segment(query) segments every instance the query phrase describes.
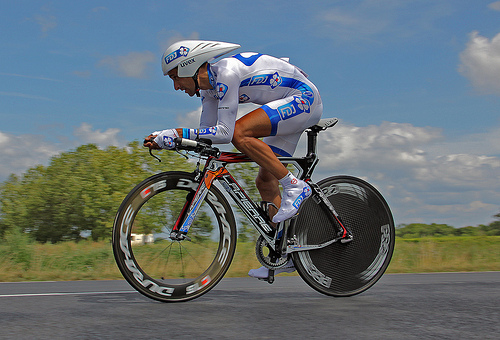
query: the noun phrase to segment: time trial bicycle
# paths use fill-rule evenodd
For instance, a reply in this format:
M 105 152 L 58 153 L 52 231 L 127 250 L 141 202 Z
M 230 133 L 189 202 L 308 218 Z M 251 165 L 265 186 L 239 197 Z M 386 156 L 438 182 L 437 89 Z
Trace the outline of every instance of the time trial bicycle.
M 114 222 L 112 243 L 115 260 L 122 274 L 132 287 L 147 297 L 164 302 L 185 301 L 199 297 L 214 287 L 224 276 L 230 266 L 236 248 L 237 236 L 236 220 L 227 195 L 238 205 L 260 235 L 256 243 L 256 255 L 261 264 L 269 269 L 268 283 L 274 282 L 274 271 L 286 265 L 291 257 L 299 275 L 306 283 L 319 292 L 336 297 L 351 296 L 365 291 L 378 281 L 388 266 L 392 256 L 395 240 L 395 227 L 390 209 L 384 198 L 372 185 L 358 178 L 344 175 L 328 177 L 315 183 L 310 179 L 319 160 L 316 153 L 318 133 L 335 125 L 338 119 L 324 119 L 307 129 L 307 153 L 305 157 L 278 157 L 285 164 L 292 164 L 298 171 L 297 177 L 304 180 L 311 186 L 312 194 L 301 206 L 296 216 L 273 227 L 267 211 L 268 204 L 256 204 L 231 174 L 225 165 L 251 161 L 245 154 L 221 151 L 207 141 L 176 138 L 176 149 L 194 153 L 205 162 L 201 170 L 199 164 L 194 172 L 167 171 L 151 176 L 136 186 L 126 197 L 119 208 Z M 153 243 L 133 239 L 149 235 L 155 239 Z

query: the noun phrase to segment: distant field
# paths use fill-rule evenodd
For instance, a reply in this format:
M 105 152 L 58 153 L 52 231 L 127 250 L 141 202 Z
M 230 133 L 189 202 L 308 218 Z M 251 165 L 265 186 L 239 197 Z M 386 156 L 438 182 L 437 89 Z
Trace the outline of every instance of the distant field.
M 0 245 L 0 282 L 17 281 L 85 280 L 116 279 L 123 279 L 116 266 L 109 242 L 89 242 L 85 241 L 78 243 L 71 242 L 55 244 L 35 244 L 24 240 L 12 239 Z M 395 252 L 387 273 L 394 273 L 473 271 L 500 271 L 500 236 L 488 236 L 486 237 L 451 237 L 408 239 L 397 239 Z M 249 269 L 261 266 L 255 258 L 253 243 L 238 243 L 237 252 L 230 269 L 226 276 L 231 277 L 246 276 Z

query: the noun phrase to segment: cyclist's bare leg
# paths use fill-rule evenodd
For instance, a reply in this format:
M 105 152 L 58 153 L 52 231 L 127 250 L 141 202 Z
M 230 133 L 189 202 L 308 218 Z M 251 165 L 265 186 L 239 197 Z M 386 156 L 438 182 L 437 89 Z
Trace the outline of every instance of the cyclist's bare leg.
M 259 166 L 259 172 L 255 181 L 258 190 L 260 194 L 263 201 L 269 202 L 273 203 L 276 207 L 279 207 L 281 203 L 281 197 L 279 187 L 279 181 L 273 175 L 263 168 Z M 278 210 L 274 206 L 270 205 L 268 208 L 269 218 L 271 219 L 276 214 Z M 274 228 L 277 224 L 271 223 Z
M 307 198 L 311 193 L 309 186 L 304 182 L 295 178 L 278 159 L 270 147 L 258 138 L 269 136 L 272 130 L 272 125 L 268 115 L 261 107 L 245 115 L 236 122 L 232 143 L 240 151 L 244 153 L 278 180 L 283 187 L 285 200 L 281 201 L 280 208 L 273 218 L 273 222 L 277 223 L 285 220 L 291 217 L 297 212 L 301 202 Z M 274 201 L 277 198 L 271 197 Z
M 263 200 L 272 202 L 279 206 L 281 201 L 278 180 L 288 175 L 288 171 L 284 165 L 280 162 L 269 146 L 257 138 L 262 137 L 269 136 L 271 132 L 271 123 L 265 111 L 260 108 L 249 113 L 237 121 L 235 127 L 235 132 L 233 138 L 233 145 L 240 151 L 244 153 L 260 165 L 259 173 L 256 179 L 256 184 Z M 249 271 L 249 276 L 265 279 L 269 279 L 269 270 L 264 266 L 257 269 L 253 269 Z M 274 271 L 274 275 L 283 272 L 291 272 L 295 270 L 293 263 L 291 260 L 285 266 Z M 277 213 L 271 211 L 269 215 Z
M 269 117 L 263 109 L 259 108 L 241 117 L 236 123 L 232 143 L 240 152 L 244 153 L 261 167 L 272 175 L 277 179 L 285 177 L 289 172 L 278 159 L 269 146 L 257 138 L 270 136 L 272 127 Z

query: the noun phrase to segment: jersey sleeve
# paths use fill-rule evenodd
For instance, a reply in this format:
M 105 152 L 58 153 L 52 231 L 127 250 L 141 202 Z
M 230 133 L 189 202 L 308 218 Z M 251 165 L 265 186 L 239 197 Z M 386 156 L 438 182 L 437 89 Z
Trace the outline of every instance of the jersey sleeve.
M 219 101 L 216 95 L 215 91 L 204 91 L 202 98 L 202 110 L 200 120 L 200 129 L 208 128 L 217 125 L 217 115 L 218 103 Z
M 213 91 L 203 91 L 204 97 L 202 103 L 202 112 L 200 120 L 199 136 L 203 138 L 207 138 L 218 144 L 225 144 L 230 143 L 233 137 L 239 102 L 239 90 L 240 80 L 236 73 L 229 70 L 224 70 L 218 75 L 216 87 Z M 189 131 L 188 137 L 194 139 L 199 131 Z

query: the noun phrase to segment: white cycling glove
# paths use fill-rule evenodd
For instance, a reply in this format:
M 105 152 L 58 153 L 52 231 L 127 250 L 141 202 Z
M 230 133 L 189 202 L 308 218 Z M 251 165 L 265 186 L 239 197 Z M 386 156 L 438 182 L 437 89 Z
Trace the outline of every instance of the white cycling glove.
M 175 147 L 175 143 L 174 139 L 179 136 L 176 130 L 174 129 L 168 129 L 166 130 L 153 132 L 152 135 L 157 135 L 157 136 L 154 140 L 160 148 L 165 149 L 174 149 Z

